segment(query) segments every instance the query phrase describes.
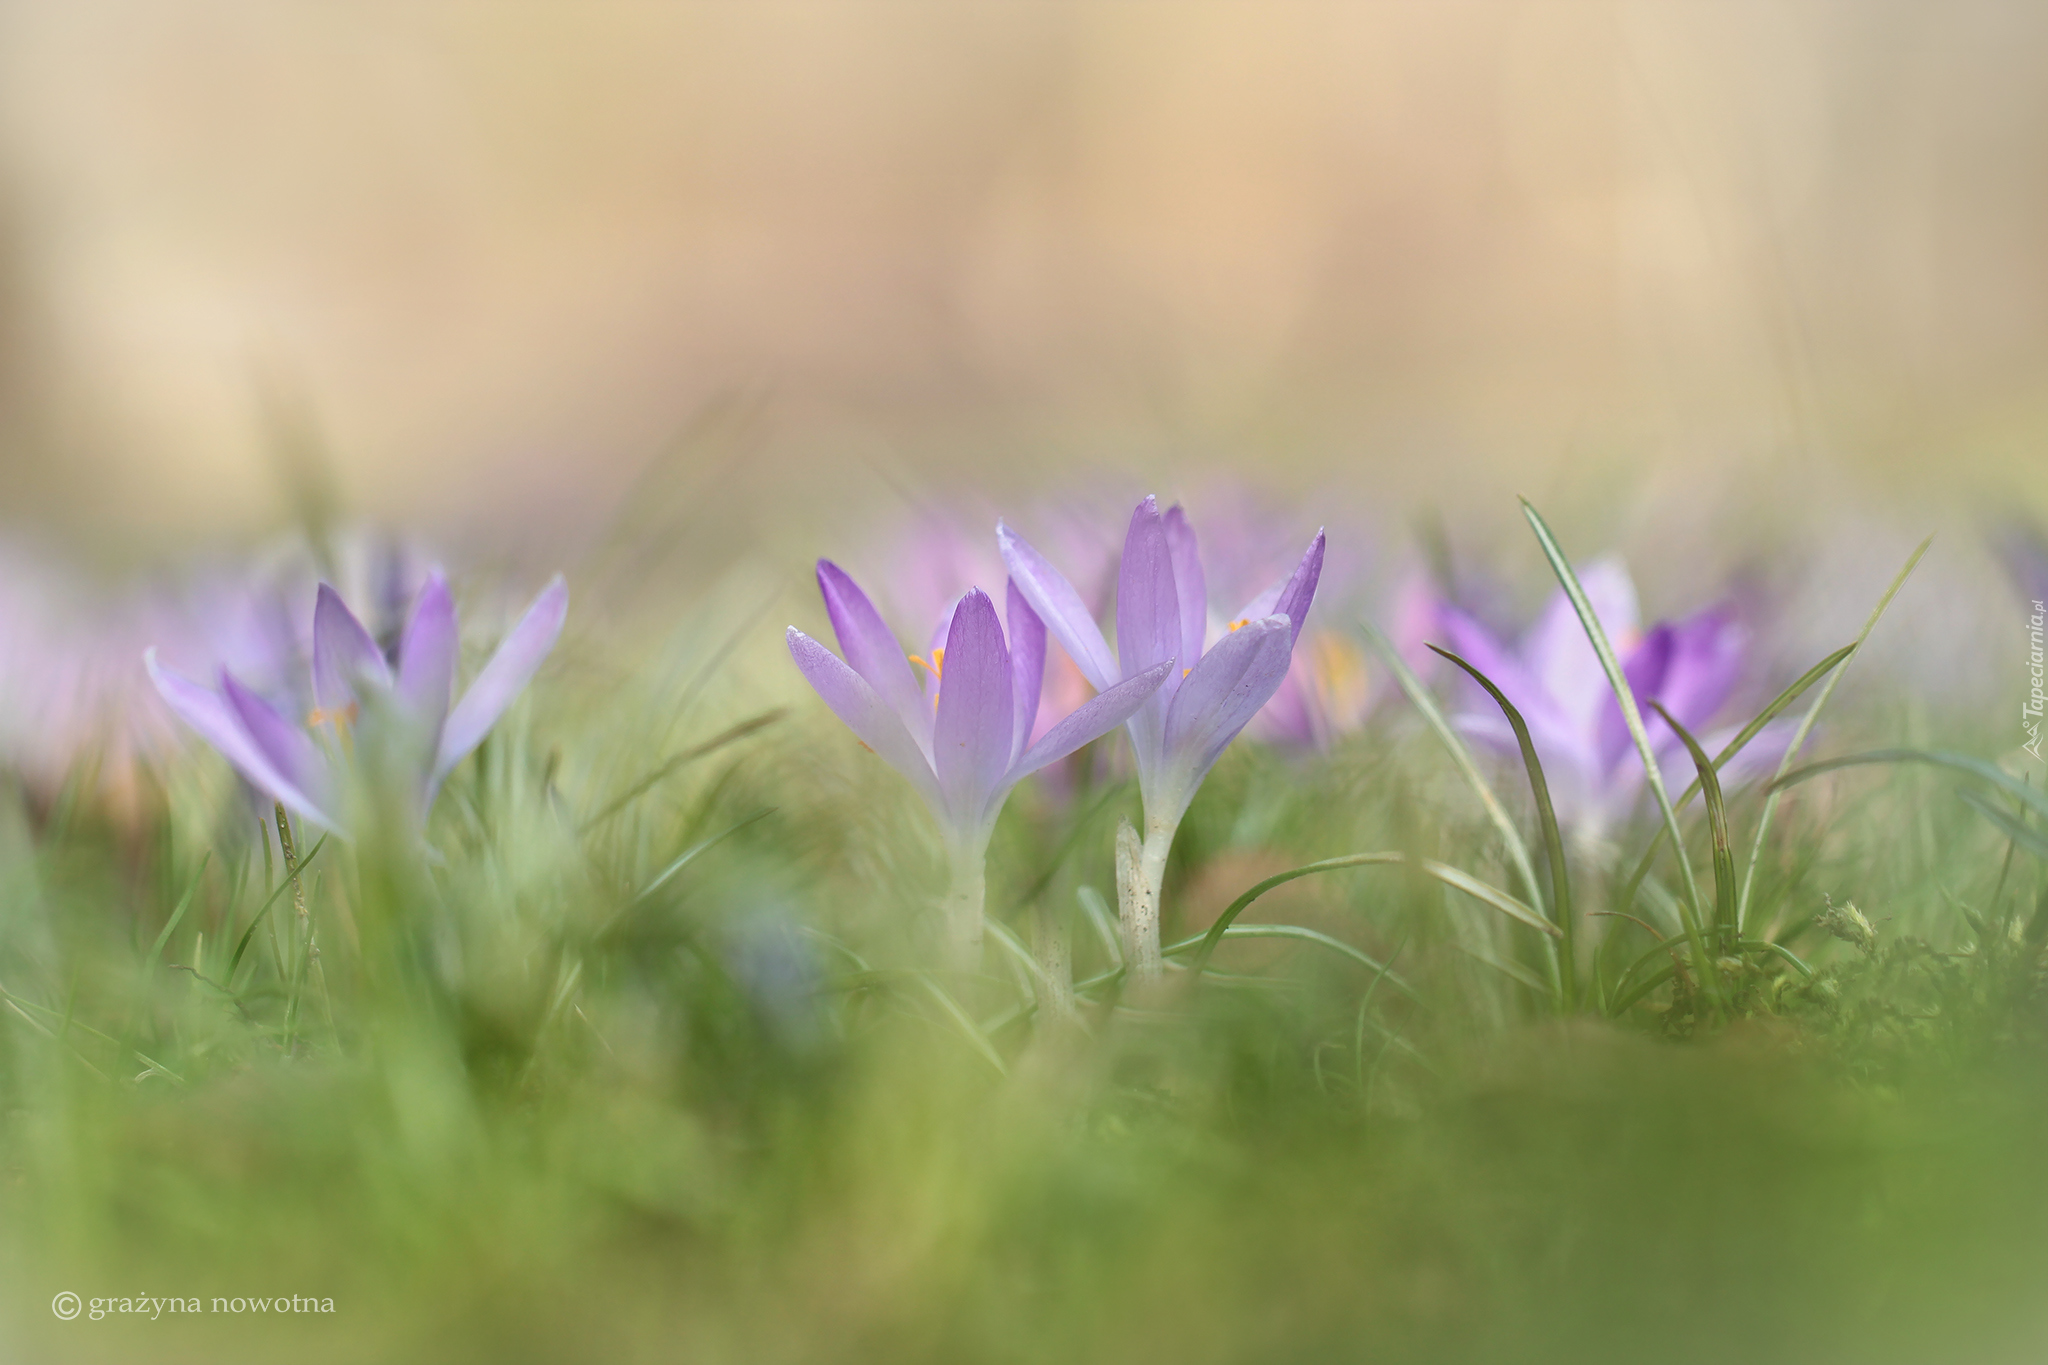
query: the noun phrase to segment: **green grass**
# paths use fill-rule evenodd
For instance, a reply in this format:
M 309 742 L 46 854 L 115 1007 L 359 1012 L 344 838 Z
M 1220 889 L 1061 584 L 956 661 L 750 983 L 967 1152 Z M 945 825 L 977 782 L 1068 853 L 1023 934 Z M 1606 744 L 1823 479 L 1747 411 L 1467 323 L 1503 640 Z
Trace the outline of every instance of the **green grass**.
M 1121 1001 L 1113 938 L 1087 910 L 1113 901 L 1113 830 L 1136 796 L 1101 755 L 1064 800 L 1030 786 L 1011 803 L 991 852 L 990 909 L 1023 942 L 1039 909 L 1071 917 L 1083 1028 L 1040 1027 L 1029 968 L 992 941 L 981 980 L 935 976 L 938 854 L 914 796 L 797 689 L 771 645 L 725 655 L 723 638 L 634 651 L 585 633 L 448 785 L 422 848 L 390 833 L 303 850 L 312 958 L 259 815 L 210 756 L 169 762 L 137 821 L 97 805 L 88 784 L 0 809 L 0 1360 L 1338 1361 L 2030 1361 L 2048 1341 L 2037 1283 L 2048 1254 L 2048 1072 L 2040 975 L 2048 915 L 2036 802 L 1968 765 L 1878 761 L 1710 794 L 1727 837 L 1684 798 L 1644 812 L 1604 860 L 1547 831 L 1525 767 L 1447 750 L 1427 716 L 1392 702 L 1328 754 L 1304 758 L 1239 744 L 1190 809 L 1169 872 L 1167 942 L 1183 944 L 1163 996 Z M 54 1319 L 58 1291 L 91 1297 L 305 1295 L 334 1300 L 332 1315 Z M 1829 710 L 1825 755 L 1894 748 L 1893 698 L 1867 677 L 1860 705 Z M 1731 848 L 1756 839 L 1738 908 L 1667 888 L 1672 831 L 1685 858 L 1732 879 Z M 1577 930 L 1569 970 L 1558 970 L 1558 916 Z

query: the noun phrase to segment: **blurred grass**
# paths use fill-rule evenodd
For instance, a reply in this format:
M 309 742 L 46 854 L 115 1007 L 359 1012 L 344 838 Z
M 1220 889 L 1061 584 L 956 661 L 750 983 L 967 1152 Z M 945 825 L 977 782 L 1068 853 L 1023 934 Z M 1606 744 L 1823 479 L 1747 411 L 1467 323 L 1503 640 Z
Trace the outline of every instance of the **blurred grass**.
M 2030 1361 L 2048 1336 L 2033 1285 L 2048 1236 L 2039 955 L 2003 929 L 2032 913 L 2043 875 L 2025 852 L 2002 878 L 2005 836 L 1923 770 L 1865 770 L 1790 790 L 1759 867 L 1751 923 L 1775 927 L 1823 973 L 1812 989 L 1743 978 L 1748 1017 L 1711 1034 L 1651 1008 L 1620 1024 L 1545 1020 L 1534 998 L 1467 950 L 1515 960 L 1528 933 L 1397 867 L 1343 870 L 1280 887 L 1245 917 L 1302 924 L 1355 944 L 1418 986 L 1414 1004 L 1342 956 L 1272 939 L 1221 944 L 1218 980 L 1161 1008 L 1094 1017 L 1092 1037 L 998 1030 L 1003 1077 L 913 988 L 937 865 L 913 799 L 818 708 L 803 704 L 712 747 L 789 690 L 709 628 L 633 652 L 578 640 L 448 786 L 422 855 L 402 844 L 329 845 L 306 878 L 332 1000 L 305 999 L 287 1047 L 289 977 L 260 930 L 233 980 L 225 961 L 268 889 L 253 811 L 210 757 L 168 765 L 156 817 L 131 827 L 81 802 L 11 800 L 1 815 L 0 1002 L 0 1357 L 42 1360 L 1571 1360 Z M 1169 875 L 1169 940 L 1197 932 L 1246 886 L 1291 865 L 1361 849 L 1400 848 L 1508 884 L 1500 837 L 1414 714 L 1390 707 L 1320 757 L 1238 745 L 1191 808 Z M 1066 799 L 1020 792 L 993 846 L 991 907 L 1022 930 L 1031 907 L 1107 892 L 1112 828 L 1133 797 L 1099 754 Z M 306 1294 L 335 1300 L 333 1316 L 54 1320 L 48 1303 L 62 1289 L 88 1297 Z M 1882 946 L 1868 957 L 1809 928 L 1825 893 L 1866 907 Z M 1591 906 L 1611 902 L 1650 825 L 1610 865 L 1573 869 Z M 1838 716 L 1831 749 L 1903 729 L 1880 705 Z M 1086 925 L 1076 925 L 1078 976 L 1109 965 Z M 1731 788 L 1730 823 L 1753 830 L 1761 797 Z M 961 997 L 986 1016 L 1006 989 L 992 980 Z M 151 969 L 151 948 L 192 886 L 192 903 Z

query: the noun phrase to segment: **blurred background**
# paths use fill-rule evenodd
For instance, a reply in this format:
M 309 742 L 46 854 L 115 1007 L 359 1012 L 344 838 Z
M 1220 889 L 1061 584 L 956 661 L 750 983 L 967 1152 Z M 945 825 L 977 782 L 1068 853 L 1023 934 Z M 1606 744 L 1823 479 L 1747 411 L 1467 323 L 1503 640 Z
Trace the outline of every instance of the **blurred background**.
M 1686 525 L 1704 503 L 1735 503 L 1782 532 L 1843 501 L 1923 530 L 1943 515 L 2042 503 L 2038 436 L 2048 424 L 2048 7 L 1977 0 L 1432 0 L 1428 3 L 438 3 L 0 2 L 0 505 L 9 524 L 128 559 L 277 529 L 310 497 L 447 541 L 516 539 L 557 555 L 601 533 L 651 466 L 670 469 L 695 557 L 717 561 L 767 533 L 907 488 L 1037 489 L 1074 470 L 1234 472 L 1291 495 L 1333 486 L 1384 504 L 1478 505 L 1507 527 L 1517 491 L 1565 508 Z

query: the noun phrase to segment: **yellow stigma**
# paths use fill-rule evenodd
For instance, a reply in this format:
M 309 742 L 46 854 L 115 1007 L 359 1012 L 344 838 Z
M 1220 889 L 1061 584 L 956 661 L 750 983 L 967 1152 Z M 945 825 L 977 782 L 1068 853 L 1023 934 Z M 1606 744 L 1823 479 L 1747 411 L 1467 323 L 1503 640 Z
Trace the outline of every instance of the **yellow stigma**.
M 1249 624 L 1249 618 L 1241 618 L 1241 619 L 1231 622 L 1228 627 L 1229 632 L 1235 632 Z
M 932 656 L 930 662 L 917 655 L 908 656 L 910 662 L 926 669 L 932 676 L 934 680 L 942 680 L 942 674 L 945 651 L 945 647 L 934 647 L 931 652 Z

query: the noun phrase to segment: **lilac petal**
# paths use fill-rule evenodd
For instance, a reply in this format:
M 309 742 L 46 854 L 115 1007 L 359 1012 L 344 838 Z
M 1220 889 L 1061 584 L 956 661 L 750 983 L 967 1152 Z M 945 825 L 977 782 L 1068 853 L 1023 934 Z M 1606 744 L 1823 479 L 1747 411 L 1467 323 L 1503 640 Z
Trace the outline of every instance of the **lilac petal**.
M 1552 597 L 1528 638 L 1521 655 L 1562 714 L 1584 734 L 1596 729 L 1604 700 L 1612 698 L 1610 685 L 1570 600 L 1560 588 Z M 1579 573 L 1581 585 L 1618 658 L 1626 659 L 1639 644 L 1639 617 L 1635 590 L 1625 568 L 1615 558 L 1597 561 Z
M 396 690 L 404 711 L 422 727 L 430 749 L 438 746 L 441 730 L 448 714 L 459 649 L 459 637 L 454 607 L 444 576 L 437 570 L 430 574 L 416 600 L 400 641 Z
M 449 714 L 442 733 L 431 780 L 436 783 L 478 744 L 528 683 L 554 645 L 565 621 L 568 599 L 565 580 L 558 574 L 538 595 Z
M 1182 635 L 1181 607 L 1165 529 L 1154 498 L 1148 495 L 1133 512 L 1121 562 L 1115 611 L 1119 664 L 1127 676 L 1180 656 Z
M 1554 757 L 1577 764 L 1591 761 L 1591 753 L 1582 733 L 1571 727 L 1535 676 L 1482 623 L 1456 607 L 1443 603 L 1438 610 L 1438 621 L 1453 650 L 1495 684 L 1522 715 L 1546 763 Z M 1516 746 L 1512 730 L 1491 700 L 1481 697 L 1475 683 L 1471 685 L 1475 711 L 1460 720 L 1460 727 L 1497 747 L 1511 750 Z
M 949 810 L 961 818 L 978 819 L 1011 763 L 1015 726 L 1009 655 L 994 605 L 985 593 L 974 589 L 959 599 L 949 632 L 934 727 L 933 754 L 935 771 Z
M 1187 796 L 1230 741 L 1269 700 L 1285 676 L 1291 659 L 1292 624 L 1287 617 L 1275 615 L 1250 623 L 1225 637 L 1197 663 L 1183 682 L 1167 713 L 1164 741 L 1169 760 L 1181 766 L 1189 785 Z
M 388 688 L 392 681 L 389 666 L 372 636 L 329 584 L 319 584 L 313 628 L 313 677 L 315 705 L 323 711 L 341 713 L 357 700 L 357 685 L 366 681 Z
M 1165 513 L 1163 525 L 1180 608 L 1180 641 L 1177 656 L 1183 667 L 1191 667 L 1200 656 L 1206 643 L 1208 613 L 1205 576 L 1201 564 L 1195 534 L 1177 503 Z
M 1145 704 L 1177 667 L 1174 661 L 1166 661 L 1095 696 L 1057 724 L 1026 751 L 1005 779 L 1010 784 L 1063 758 L 1121 724 Z
M 944 809 L 937 782 L 929 762 L 896 713 L 879 698 L 866 680 L 822 645 L 791 626 L 785 636 L 792 657 L 811 686 L 860 741 L 912 782 L 921 797 L 936 811 Z
M 931 710 L 901 644 L 859 586 L 833 562 L 821 559 L 816 568 L 817 581 L 833 628 L 845 660 L 898 715 L 911 734 L 922 742 L 929 738 Z
M 1291 624 L 1290 646 L 1299 636 L 1318 584 L 1324 561 L 1326 537 L 1320 529 L 1295 570 L 1280 590 L 1271 612 L 1288 617 Z
M 222 694 L 239 719 L 244 730 L 280 776 L 295 789 L 316 800 L 323 796 L 328 770 L 326 757 L 307 733 L 257 695 L 241 685 L 230 672 L 221 671 Z
M 1006 586 L 1006 611 L 1010 654 L 1014 723 L 1011 757 L 1012 762 L 1027 746 L 1037 716 L 1043 684 L 1047 633 L 1043 623 L 1012 579 Z
M 160 665 L 154 649 L 145 652 L 145 666 L 158 692 L 174 712 L 234 766 L 239 773 L 255 787 L 310 822 L 330 830 L 338 830 L 338 823 L 318 805 L 311 795 L 285 773 L 249 731 L 240 710 L 224 696 Z
M 1099 691 L 1105 691 L 1121 679 L 1122 673 L 1099 626 L 1069 581 L 1011 529 L 999 522 L 997 530 L 1000 549 L 1012 579 L 1052 635 L 1061 644 L 1088 682 Z
M 1672 626 L 1672 657 L 1657 698 L 1683 726 L 1697 732 L 1714 718 L 1735 688 L 1747 654 L 1748 633 L 1730 608 L 1724 606 L 1705 610 Z
M 1653 746 L 1660 750 L 1670 746 L 1684 747 L 1675 734 L 1648 705 L 1649 699 L 1661 697 L 1673 658 L 1674 634 L 1671 625 L 1661 623 L 1649 633 L 1640 646 L 1623 658 L 1623 673 Z M 1599 769 L 1611 773 L 1632 748 L 1634 743 L 1610 684 L 1607 697 L 1599 715 L 1596 742 Z

